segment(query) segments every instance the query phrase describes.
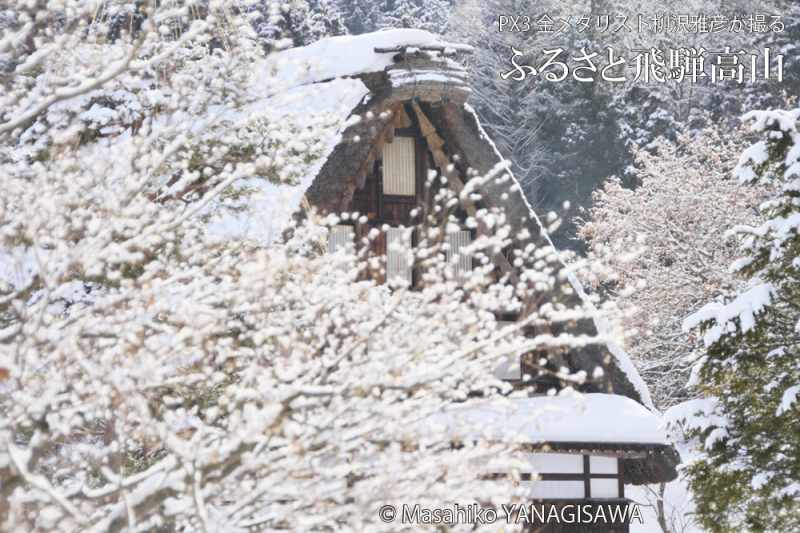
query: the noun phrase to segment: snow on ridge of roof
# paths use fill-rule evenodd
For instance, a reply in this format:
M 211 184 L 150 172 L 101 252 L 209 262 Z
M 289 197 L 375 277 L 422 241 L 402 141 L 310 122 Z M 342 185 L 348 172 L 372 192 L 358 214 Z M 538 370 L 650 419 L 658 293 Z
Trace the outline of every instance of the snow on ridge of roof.
M 501 403 L 481 401 L 456 406 L 427 420 L 431 428 L 445 429 L 452 437 L 516 443 L 599 443 L 669 445 L 669 440 L 661 417 L 633 399 L 620 395 L 597 393 L 576 393 L 554 396 L 540 396 L 510 399 Z
M 447 49 L 464 50 L 471 48 L 464 45 L 446 42 L 439 36 L 424 30 L 414 29 L 392 29 L 354 36 L 348 35 L 326 38 L 302 47 L 292 48 L 270 55 L 263 64 L 257 68 L 260 77 L 280 76 L 289 86 L 301 85 L 343 77 L 349 77 L 367 73 L 381 71 L 393 63 L 394 52 L 376 53 L 374 48 L 391 48 L 400 46 L 419 47 L 443 47 Z

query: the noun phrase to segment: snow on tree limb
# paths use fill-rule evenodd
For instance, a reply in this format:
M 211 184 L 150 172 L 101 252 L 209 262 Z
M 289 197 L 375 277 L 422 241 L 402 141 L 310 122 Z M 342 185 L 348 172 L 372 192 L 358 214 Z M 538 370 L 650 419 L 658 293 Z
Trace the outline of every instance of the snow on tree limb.
M 248 213 L 250 193 L 275 194 L 287 186 L 307 183 L 308 174 L 342 127 L 340 116 L 314 113 L 309 98 L 301 131 L 264 110 L 251 89 L 251 68 L 265 53 L 237 12 L 169 8 L 156 14 L 158 35 L 146 38 L 128 67 L 80 94 L 63 93 L 60 102 L 47 99 L 53 81 L 83 74 L 80 68 L 111 51 L 128 52 L 138 34 L 119 37 L 109 28 L 93 27 L 88 38 L 76 31 L 58 63 L 47 57 L 13 82 L 15 94 L 29 94 L 5 128 L 23 130 L 18 139 L 6 134 L 0 144 L 0 172 L 5 178 L 0 201 L 0 456 L 0 520 L 4 529 L 108 531 L 170 529 L 244 530 L 248 528 L 390 530 L 375 513 L 378 504 L 407 501 L 421 503 L 509 501 L 516 488 L 480 482 L 475 466 L 518 467 L 505 442 L 452 442 L 448 435 L 419 432 L 420 421 L 475 394 L 491 402 L 511 390 L 491 372 L 501 358 L 536 348 L 542 359 L 601 339 L 552 333 L 545 327 L 578 321 L 590 311 L 582 305 L 531 305 L 530 323 L 542 328 L 527 336 L 513 327 L 498 333 L 495 313 L 506 305 L 539 302 L 558 287 L 562 265 L 554 254 L 531 247 L 517 259 L 533 283 L 512 290 L 494 271 L 490 254 L 509 245 L 503 212 L 493 209 L 475 216 L 491 230 L 473 243 L 476 268 L 463 284 L 455 275 L 439 228 L 457 224 L 458 195 L 443 191 L 417 229 L 425 241 L 412 258 L 425 273 L 425 283 L 416 291 L 374 283 L 386 257 L 326 252 L 327 227 L 309 221 L 265 242 L 258 238 L 222 239 L 211 230 L 221 212 Z M 551 376 L 566 387 L 582 385 L 593 377 L 560 369 Z M 347 100 L 363 98 L 363 86 L 346 82 Z M 195 38 L 180 39 L 189 27 L 204 28 Z M 191 25 L 194 16 L 205 19 L 206 26 Z

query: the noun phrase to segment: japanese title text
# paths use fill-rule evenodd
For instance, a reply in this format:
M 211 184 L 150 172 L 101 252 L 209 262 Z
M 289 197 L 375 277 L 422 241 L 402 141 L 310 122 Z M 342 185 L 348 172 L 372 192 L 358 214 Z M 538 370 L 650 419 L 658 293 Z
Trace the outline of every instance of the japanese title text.
M 634 82 L 647 83 L 687 82 L 696 83 L 705 78 L 713 83 L 733 83 L 740 84 L 762 80 L 783 81 L 784 65 L 784 56 L 767 47 L 760 53 L 748 53 L 743 50 L 733 51 L 728 47 L 721 51 L 711 51 L 703 48 L 651 49 L 632 49 L 627 57 L 610 46 L 599 51 L 582 48 L 576 53 L 570 53 L 561 48 L 542 49 L 540 54 L 525 53 L 511 46 L 510 69 L 500 73 L 502 80 L 522 81 L 531 78 L 539 78 L 552 82 L 560 82 L 569 78 L 578 82 L 588 82 L 602 81 L 616 83 Z

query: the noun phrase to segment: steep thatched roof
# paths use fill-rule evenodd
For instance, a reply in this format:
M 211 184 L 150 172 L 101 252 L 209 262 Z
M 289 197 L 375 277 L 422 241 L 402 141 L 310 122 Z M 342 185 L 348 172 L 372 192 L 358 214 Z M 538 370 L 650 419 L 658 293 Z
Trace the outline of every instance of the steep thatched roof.
M 437 50 L 455 49 L 430 35 L 427 47 L 421 44 L 420 33 L 413 29 L 411 46 L 400 45 L 403 29 L 390 32 L 394 46 L 378 49 L 391 51 L 374 54 L 383 58 L 368 62 L 370 70 L 353 73 L 369 90 L 369 97 L 353 109 L 352 114 L 372 119 L 359 121 L 344 129 L 341 141 L 324 163 L 305 192 L 310 203 L 323 211 L 338 212 L 347 209 L 356 189 L 360 187 L 374 160 L 379 156 L 383 144 L 391 134 L 394 118 L 405 104 L 410 104 L 419 126 L 431 128 L 427 143 L 441 146 L 449 161 L 457 160 L 462 168 L 471 168 L 482 176 L 505 162 L 481 126 L 475 113 L 466 103 L 469 89 L 463 69 Z M 588 346 L 569 355 L 573 369 L 584 369 L 590 374 L 598 365 L 606 370 L 605 381 L 595 386 L 597 390 L 626 395 L 651 407 L 648 393 L 636 371 L 623 354 Z M 480 190 L 485 205 L 503 207 L 515 233 L 524 228 L 543 245 L 550 245 L 549 240 L 514 176 L 505 182 L 490 180 Z M 361 48 L 372 45 L 371 36 L 348 37 L 348 44 Z M 595 323 L 580 324 L 580 332 L 593 333 L 598 328 Z M 570 285 L 571 298 L 580 299 L 579 287 Z M 374 65 L 386 65 L 376 71 Z M 324 75 L 329 75 L 329 70 L 321 69 Z
M 336 213 L 347 209 L 353 196 L 380 155 L 383 143 L 390 139 L 398 116 L 410 113 L 432 151 L 437 166 L 441 168 L 455 160 L 462 169 L 473 169 L 480 176 L 502 165 L 511 180 L 487 182 L 480 191 L 483 205 L 503 207 L 514 231 L 526 229 L 534 241 L 543 246 L 553 245 L 502 157 L 481 126 L 476 115 L 466 102 L 470 93 L 466 71 L 452 57 L 467 48 L 442 41 L 439 37 L 420 30 L 393 30 L 372 34 L 325 39 L 309 46 L 280 53 L 260 67 L 280 76 L 292 87 L 323 87 L 335 80 L 349 80 L 348 87 L 325 87 L 352 93 L 346 98 L 331 99 L 341 104 L 345 100 L 352 106 L 348 114 L 361 120 L 340 121 L 339 126 L 327 131 L 329 150 L 309 165 L 307 175 L 291 191 L 288 207 L 295 209 L 303 194 L 312 205 L 324 212 Z M 588 392 L 603 392 L 627 396 L 653 410 L 647 389 L 635 368 L 621 348 L 610 343 L 605 346 L 594 345 L 574 350 L 565 357 L 572 370 L 585 370 L 590 376 L 598 366 L 604 369 L 604 377 L 588 387 Z M 660 451 L 656 460 L 629 457 L 631 471 L 638 470 L 637 481 L 671 479 L 675 474 L 676 456 L 665 443 L 653 443 Z M 569 274 L 564 284 L 552 298 L 566 303 L 586 300 L 581 287 Z M 592 334 L 606 332 L 603 317 L 598 314 L 592 319 L 579 322 L 568 332 Z M 464 185 L 459 176 L 448 176 L 451 186 L 457 189 Z M 303 109 L 298 109 L 300 121 L 307 119 Z M 340 106 L 336 111 L 338 117 L 344 113 Z

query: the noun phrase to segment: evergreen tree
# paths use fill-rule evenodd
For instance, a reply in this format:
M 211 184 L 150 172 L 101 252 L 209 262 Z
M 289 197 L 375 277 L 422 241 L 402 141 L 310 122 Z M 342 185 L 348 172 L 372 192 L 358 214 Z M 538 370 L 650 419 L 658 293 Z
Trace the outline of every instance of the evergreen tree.
M 781 87 L 786 95 L 796 95 L 800 89 L 800 69 L 797 64 L 800 53 L 800 5 L 793 0 L 782 0 L 778 5 L 777 12 L 781 14 L 784 27 L 784 31 L 768 34 L 761 44 L 763 46 L 770 46 L 774 48 L 776 53 L 785 55 L 784 81 Z
M 474 53 L 468 56 L 472 92 L 470 103 L 479 115 L 484 126 L 502 154 L 510 161 L 514 172 L 522 181 L 542 174 L 543 161 L 547 155 L 544 151 L 540 139 L 540 129 L 544 120 L 541 102 L 532 77 L 525 80 L 503 79 L 500 74 L 510 70 L 511 64 L 512 48 L 527 52 L 531 46 L 531 34 L 523 33 L 498 32 L 497 13 L 516 13 L 525 11 L 527 3 L 519 0 L 468 0 L 460 3 L 450 24 L 449 38 L 459 42 L 467 42 L 475 46 Z M 530 199 L 539 200 L 539 195 L 530 193 L 536 191 L 536 182 L 524 183 Z
M 533 13 L 529 2 L 518 0 L 492 0 L 487 2 L 464 2 L 472 8 L 459 7 L 451 26 L 459 39 L 467 40 L 477 49 L 471 60 L 473 95 L 471 101 L 502 154 L 511 161 L 529 199 L 542 211 L 560 210 L 566 200 L 574 206 L 589 204 L 592 193 L 606 176 L 617 172 L 621 151 L 618 147 L 617 125 L 609 114 L 611 93 L 596 83 L 579 82 L 568 76 L 560 81 L 547 81 L 541 73 L 519 80 L 499 76 L 511 69 L 512 47 L 524 53 L 517 60 L 519 64 L 541 65 L 544 60 L 542 49 L 562 49 L 561 62 L 585 48 L 590 51 L 600 47 L 599 38 L 590 32 L 582 33 L 572 30 L 559 31 L 559 25 L 554 23 L 549 32 L 540 31 L 539 16 L 546 13 L 553 21 L 559 17 L 576 19 L 573 14 L 614 10 L 581 0 L 566 4 L 552 0 L 538 3 Z M 498 14 L 530 14 L 530 31 L 514 32 L 498 32 Z M 572 214 L 564 216 L 566 226 L 554 236 L 558 247 L 564 247 L 566 235 L 572 235 Z
M 761 207 L 767 221 L 758 227 L 742 226 L 734 229 L 742 238 L 746 256 L 734 263 L 734 268 L 749 278 L 747 287 L 730 301 L 710 303 L 686 320 L 685 328 L 701 327 L 707 352 L 696 368 L 699 391 L 708 397 L 702 402 L 704 417 L 688 409 L 691 432 L 702 441 L 700 457 L 688 468 L 701 521 L 712 532 L 754 531 L 800 531 L 800 404 L 796 401 L 800 392 L 800 211 L 800 132 L 798 128 L 799 108 L 792 111 L 762 111 L 749 113 L 745 117 L 765 138 L 743 153 L 735 174 L 744 182 L 777 182 L 781 194 Z

